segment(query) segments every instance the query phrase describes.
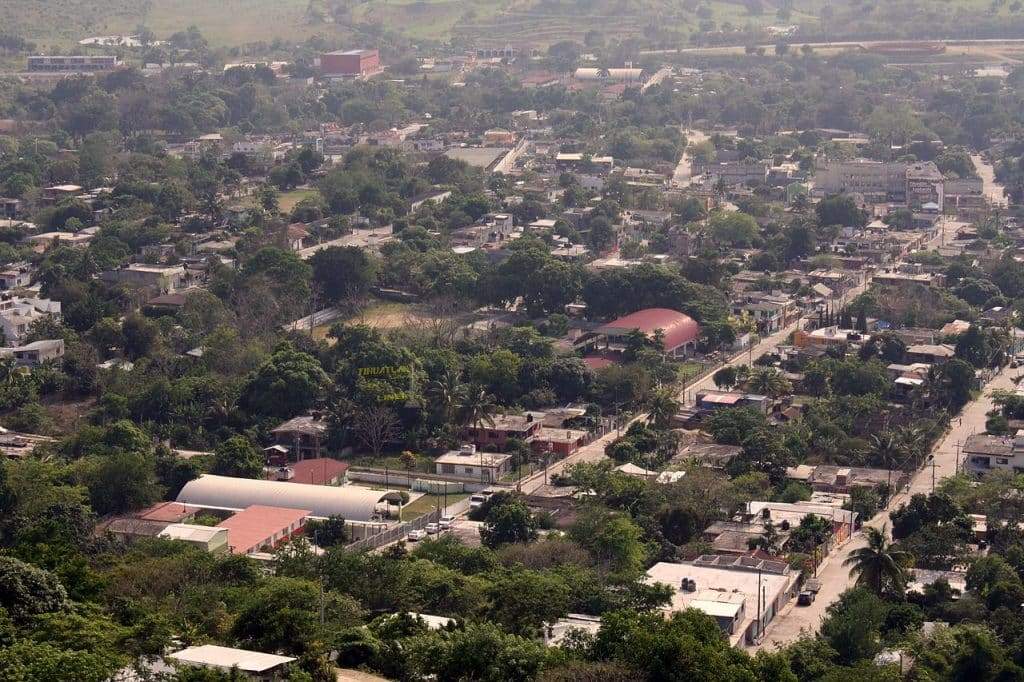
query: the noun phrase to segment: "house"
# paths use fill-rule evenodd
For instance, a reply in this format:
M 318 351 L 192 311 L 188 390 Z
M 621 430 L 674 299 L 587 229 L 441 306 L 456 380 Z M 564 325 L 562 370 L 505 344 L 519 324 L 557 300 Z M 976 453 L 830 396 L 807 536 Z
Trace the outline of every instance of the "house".
M 761 501 L 751 501 L 747 503 L 745 518 L 759 518 L 766 521 L 770 520 L 777 526 L 794 528 L 800 525 L 801 521 L 808 516 L 816 516 L 830 521 L 836 541 L 843 542 L 852 536 L 858 516 L 856 512 L 844 509 L 834 504 L 823 504 L 807 501 L 792 503 Z
M 20 297 L 9 294 L 2 294 L 0 298 L 0 323 L 6 343 L 12 346 L 21 346 L 34 323 L 43 319 L 53 319 L 59 321 L 61 317 L 61 306 L 60 302 L 43 299 Z
M 507 454 L 478 451 L 475 445 L 464 445 L 458 450 L 449 451 L 435 459 L 435 470 L 437 474 L 447 477 L 489 483 L 496 482 L 512 470 L 511 464 L 512 456 Z
M 742 446 L 702 442 L 693 442 L 681 448 L 671 461 L 676 462 L 694 461 L 707 468 L 724 469 L 728 463 L 742 452 Z
M 0 348 L 0 357 L 12 357 L 17 367 L 36 367 L 48 362 L 58 362 L 63 358 L 65 348 L 63 339 L 53 339 L 51 340 L 40 340 L 21 346 Z
M 251 505 L 219 523 L 218 528 L 227 530 L 228 551 L 233 554 L 247 555 L 270 550 L 301 532 L 306 520 L 313 513 L 308 510 L 261 505 Z
M 767 396 L 737 392 L 708 390 L 699 392 L 695 396 L 695 406 L 700 410 L 709 412 L 724 408 L 743 407 L 750 407 L 767 415 L 773 401 Z
M 651 584 L 664 584 L 673 589 L 670 605 L 663 610 L 672 613 L 692 608 L 703 612 L 715 619 L 719 626 L 735 647 L 752 643 L 763 634 L 767 626 L 796 592 L 797 574 L 783 561 L 762 559 L 755 556 L 731 556 L 710 554 L 701 556 L 691 562 L 681 563 L 658 562 L 647 571 L 647 582 Z
M 664 352 L 673 357 L 686 357 L 694 351 L 701 332 L 699 324 L 692 318 L 678 311 L 662 308 L 652 308 L 639 311 L 617 319 L 599 328 L 596 333 L 604 336 L 606 347 L 610 349 L 613 345 L 623 347 L 623 340 L 634 332 L 639 332 L 650 340 L 660 337 Z
M 1024 433 L 1018 432 L 1017 436 L 998 436 L 983 434 L 974 434 L 968 437 L 963 445 L 963 464 L 965 472 L 976 475 L 981 475 L 993 470 L 1011 471 L 1015 473 L 1024 473 Z
M 560 646 L 567 636 L 574 631 L 579 631 L 592 635 L 596 635 L 600 629 L 601 623 L 601 617 L 581 614 L 567 614 L 567 616 L 559 619 L 553 623 L 543 625 L 543 639 L 545 646 Z
M 906 354 L 907 358 L 913 363 L 923 363 L 931 365 L 940 364 L 944 363 L 955 356 L 955 350 L 953 346 L 948 344 L 915 344 L 907 347 Z
M 531 439 L 529 443 L 532 451 L 536 453 L 550 452 L 562 456 L 567 456 L 573 453 L 587 442 L 588 434 L 585 430 L 557 428 L 542 426 Z
M 84 231 L 74 232 L 54 231 L 31 235 L 25 238 L 26 241 L 30 242 L 35 250 L 41 252 L 47 247 L 57 243 L 77 248 L 84 247 L 94 239 L 95 235 Z
M 298 659 L 291 657 L 207 644 L 188 648 L 166 655 L 165 660 L 182 665 L 220 670 L 227 672 L 236 669 L 249 679 L 264 682 L 269 682 L 280 679 L 286 667 Z
M 800 317 L 800 313 L 796 300 L 787 295 L 748 291 L 732 303 L 733 315 L 740 316 L 746 314 L 754 321 L 759 331 L 763 333 L 775 333 Z
M 289 453 L 292 460 L 297 462 L 307 459 L 321 458 L 323 454 L 323 447 L 328 429 L 328 423 L 317 414 L 294 417 L 271 430 L 275 443 L 289 449 Z
M 467 426 L 465 432 L 466 438 L 475 444 L 477 448 L 489 448 L 501 451 L 506 450 L 509 439 L 517 439 L 526 443 L 530 442 L 539 432 L 543 425 L 543 421 L 539 419 L 528 413 L 523 415 L 498 414 L 493 417 L 490 422 Z
M 104 281 L 117 284 L 124 284 L 134 287 L 149 289 L 159 294 L 165 294 L 174 292 L 186 287 L 187 279 L 184 267 L 180 265 L 167 266 L 133 263 L 125 267 L 115 270 L 105 271 L 100 274 L 100 278 Z
M 27 262 L 11 263 L 0 270 L 0 291 L 5 291 L 29 286 L 35 269 Z
M 883 485 L 899 489 L 910 475 L 901 470 L 895 470 L 855 467 L 841 467 L 833 465 L 816 465 L 803 480 L 811 486 L 813 491 L 838 494 L 848 494 L 855 488 L 874 488 Z
M 867 340 L 867 336 L 857 330 L 849 329 L 841 329 L 837 326 L 829 326 L 816 329 L 810 332 L 798 330 L 794 333 L 794 346 L 803 349 L 807 348 L 824 350 L 832 346 L 841 346 L 853 344 L 859 344 Z
M 332 486 L 343 485 L 346 481 L 346 475 L 349 468 L 349 463 L 326 457 L 306 459 L 292 463 L 288 462 L 289 449 L 279 445 L 274 445 L 263 449 L 271 468 L 267 473 L 267 479 L 272 480 L 278 480 L 315 485 L 328 485 Z
M 229 531 L 224 528 L 201 525 L 180 523 L 170 523 L 158 534 L 160 538 L 179 541 L 195 546 L 211 554 L 221 554 L 228 552 L 228 539 Z
M 286 239 L 289 250 L 294 251 L 301 251 L 304 247 L 304 240 L 309 238 L 310 234 L 305 225 L 301 223 L 292 223 L 287 226 L 286 231 Z

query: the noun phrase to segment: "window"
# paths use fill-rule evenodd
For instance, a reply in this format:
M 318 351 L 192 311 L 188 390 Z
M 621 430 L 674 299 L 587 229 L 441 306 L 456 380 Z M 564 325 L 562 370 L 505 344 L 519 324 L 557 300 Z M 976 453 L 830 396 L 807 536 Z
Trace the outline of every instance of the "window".
M 465 467 L 465 474 L 472 474 L 474 473 L 474 469 L 471 467 Z
M 442 473 L 451 474 L 455 474 L 455 465 L 448 463 L 444 463 L 442 466 Z
M 1001 465 L 1005 465 L 1009 464 L 1009 460 L 1006 458 L 997 458 L 997 463 Z

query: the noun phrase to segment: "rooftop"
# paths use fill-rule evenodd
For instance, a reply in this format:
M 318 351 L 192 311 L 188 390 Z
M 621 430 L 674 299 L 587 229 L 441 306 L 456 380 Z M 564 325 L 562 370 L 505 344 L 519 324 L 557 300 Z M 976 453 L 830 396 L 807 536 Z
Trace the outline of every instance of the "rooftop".
M 250 673 L 263 673 L 297 660 L 295 658 L 259 652 L 212 645 L 203 645 L 188 648 L 168 655 L 167 658 L 189 664 L 219 668 L 228 670 L 235 667 L 242 671 Z
M 239 554 L 246 554 L 259 547 L 270 538 L 299 524 L 313 512 L 306 510 L 258 505 L 252 505 L 217 524 L 218 528 L 227 529 L 229 546 L 232 553 Z

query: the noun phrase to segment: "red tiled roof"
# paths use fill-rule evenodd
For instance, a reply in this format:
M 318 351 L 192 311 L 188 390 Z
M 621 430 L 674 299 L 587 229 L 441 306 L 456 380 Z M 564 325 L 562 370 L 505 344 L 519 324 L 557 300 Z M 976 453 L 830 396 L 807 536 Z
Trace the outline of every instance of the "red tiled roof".
M 285 532 L 291 525 L 301 523 L 312 511 L 279 507 L 252 505 L 217 524 L 219 528 L 228 528 L 228 543 L 232 554 L 246 554 L 266 543 L 272 541 L 273 535 Z M 278 537 L 277 542 L 281 541 L 284 537 Z
M 343 476 L 349 467 L 348 463 L 329 458 L 317 458 L 304 460 L 288 465 L 294 472 L 294 476 L 289 482 L 322 485 L 326 485 Z
M 637 329 L 649 336 L 653 335 L 656 330 L 661 329 L 664 334 L 664 346 L 666 351 L 671 351 L 698 338 L 700 334 L 700 326 L 694 319 L 680 312 L 663 308 L 652 308 L 635 312 L 611 322 L 597 330 L 601 333 L 622 333 L 630 330 Z
M 196 512 L 198 508 L 176 502 L 162 502 L 139 512 L 134 516 L 139 519 L 153 521 L 158 521 L 172 523 L 178 523 L 192 515 Z

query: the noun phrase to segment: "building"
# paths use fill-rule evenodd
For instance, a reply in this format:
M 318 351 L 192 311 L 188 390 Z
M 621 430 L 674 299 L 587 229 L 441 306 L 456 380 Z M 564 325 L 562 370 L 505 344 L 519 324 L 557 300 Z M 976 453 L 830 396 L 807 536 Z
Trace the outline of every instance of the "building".
M 322 74 L 329 78 L 366 78 L 382 72 L 383 67 L 380 61 L 379 51 L 375 49 L 356 49 L 352 50 L 336 51 L 320 55 L 320 66 Z
M 307 459 L 317 459 L 324 456 L 323 444 L 326 439 L 328 428 L 328 423 L 317 415 L 303 415 L 290 419 L 270 431 L 275 443 L 288 448 L 291 460 L 298 462 Z
M 177 496 L 177 502 L 200 507 L 240 511 L 254 505 L 263 505 L 308 510 L 310 515 L 325 517 L 335 515 L 343 517 L 348 521 L 364 522 L 387 517 L 389 505 L 398 503 L 401 499 L 397 492 L 389 490 L 375 490 L 349 485 L 338 487 L 252 479 L 246 479 L 213 475 L 203 475 L 186 484 Z
M 13 289 L 26 287 L 31 284 L 31 278 L 34 271 L 33 267 L 29 263 L 23 262 L 9 264 L 0 270 L 0 291 L 5 291 Z
M 158 294 L 165 294 L 180 290 L 187 286 L 187 278 L 185 269 L 182 265 L 166 266 L 154 265 L 139 263 L 131 263 L 127 267 L 102 272 L 99 277 L 107 282 L 152 290 Z
M 44 319 L 53 319 L 59 321 L 61 317 L 61 306 L 60 302 L 43 299 L 18 297 L 9 294 L 5 294 L 0 297 L 0 327 L 3 331 L 5 342 L 15 347 L 22 345 L 34 322 Z
M 739 161 L 713 163 L 704 166 L 705 173 L 711 184 L 720 182 L 726 186 L 733 187 L 738 185 L 763 184 L 767 181 L 770 163 L 765 161 L 749 162 Z
M 994 470 L 1011 471 L 1015 473 L 1024 473 L 1024 435 L 1019 431 L 1017 436 L 998 436 L 983 434 L 974 434 L 968 437 L 963 445 L 963 465 L 966 472 L 976 475 L 981 475 Z
M 822 195 L 859 193 L 867 197 L 877 197 L 883 200 L 902 201 L 906 198 L 907 164 L 899 162 L 880 162 L 864 160 L 831 161 L 817 168 L 813 181 L 815 194 Z
M 755 556 L 702 555 L 692 562 L 682 563 L 658 562 L 647 571 L 647 582 L 654 584 L 660 583 L 672 587 L 673 593 L 670 604 L 665 610 L 671 613 L 693 608 L 702 611 L 714 618 L 733 645 L 749 644 L 755 641 L 795 592 L 797 576 L 784 561 L 762 559 Z
M 69 56 L 58 56 L 36 55 L 27 57 L 26 71 L 35 73 L 46 72 L 73 73 L 90 73 L 111 71 L 121 66 L 121 60 L 115 55 L 97 55 L 85 56 L 81 55 Z
M 278 470 L 271 470 L 267 477 L 270 480 L 277 480 L 314 485 L 327 485 L 336 486 L 345 484 L 349 464 L 335 459 L 322 457 L 302 460 L 292 463 L 287 462 L 288 449 L 276 444 L 263 451 L 273 456 L 268 456 L 268 461 L 277 460 L 272 462 L 279 465 Z M 284 455 L 279 457 L 273 455 Z
M 799 318 L 800 313 L 795 299 L 787 295 L 779 295 L 754 291 L 748 291 L 732 303 L 733 314 L 739 316 L 747 314 L 755 323 L 760 333 L 773 333 L 780 330 L 791 322 Z
M 738 392 L 711 390 L 698 392 L 694 397 L 695 405 L 698 410 L 709 412 L 724 408 L 749 407 L 768 415 L 773 401 L 768 396 Z
M 906 200 L 908 207 L 917 210 L 930 210 L 941 213 L 944 207 L 944 178 L 934 162 L 922 162 L 909 165 L 906 172 Z
M 605 337 L 607 347 L 611 348 L 613 344 L 621 346 L 625 337 L 636 331 L 642 332 L 648 339 L 653 340 L 660 335 L 665 353 L 674 357 L 685 357 L 694 351 L 701 332 L 699 324 L 692 318 L 680 312 L 663 308 L 653 308 L 639 311 L 613 321 L 599 328 L 596 332 Z
M 21 346 L 0 348 L 0 357 L 10 357 L 14 359 L 17 367 L 24 367 L 33 368 L 48 362 L 58 362 L 63 358 L 65 349 L 63 338 L 62 339 L 40 340 Z
M 521 415 L 502 414 L 496 415 L 488 422 L 470 425 L 465 428 L 466 438 L 474 443 L 477 448 L 487 448 L 501 451 L 507 448 L 509 440 L 516 439 L 528 444 L 538 434 L 543 426 L 543 421 L 528 413 Z
M 955 349 L 952 345 L 946 344 L 915 344 L 907 347 L 906 354 L 909 362 L 913 363 L 940 364 L 944 363 L 955 356 Z
M 841 543 L 852 536 L 858 516 L 856 512 L 844 509 L 834 504 L 824 504 L 807 501 L 792 503 L 761 501 L 751 501 L 747 503 L 746 518 L 757 518 L 764 521 L 771 520 L 775 526 L 796 528 L 806 516 L 816 516 L 831 522 L 834 539 Z
M 497 482 L 512 470 L 511 464 L 512 455 L 479 451 L 472 445 L 464 445 L 458 450 L 450 451 L 438 457 L 435 461 L 435 470 L 437 474 L 447 477 L 487 483 Z
M 165 660 L 183 665 L 229 671 L 236 669 L 250 679 L 268 682 L 279 679 L 285 668 L 297 659 L 291 657 L 206 644 L 206 645 L 190 647 L 166 656 Z
M 229 533 L 227 529 L 202 525 L 179 523 L 173 523 L 168 525 L 157 535 L 161 538 L 184 542 L 197 547 L 211 554 L 221 554 L 228 552 L 228 539 Z
M 247 555 L 265 551 L 271 551 L 278 545 L 291 539 L 295 534 L 300 533 L 311 512 L 307 510 L 258 505 L 252 505 L 217 524 L 218 528 L 227 530 L 228 551 L 233 554 Z

